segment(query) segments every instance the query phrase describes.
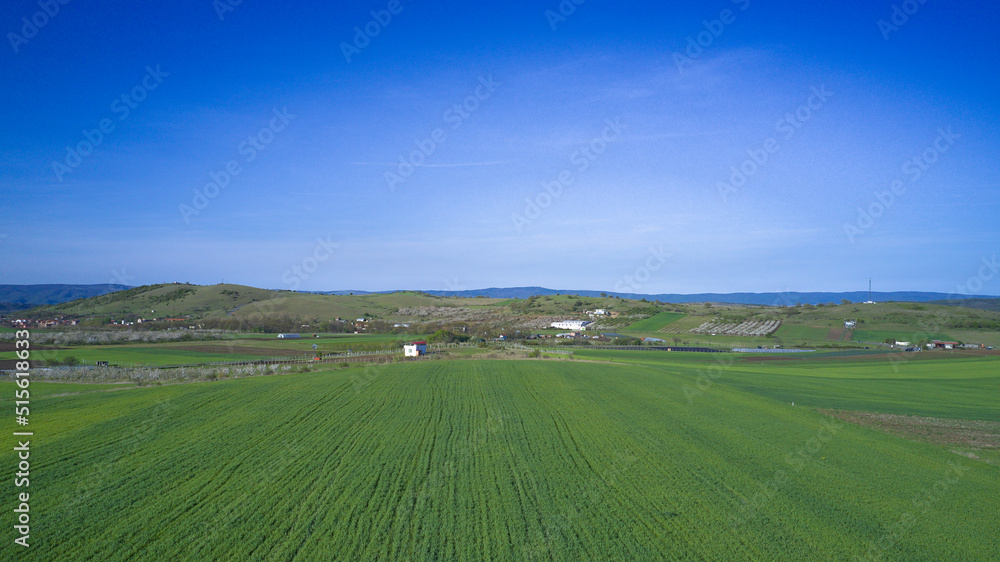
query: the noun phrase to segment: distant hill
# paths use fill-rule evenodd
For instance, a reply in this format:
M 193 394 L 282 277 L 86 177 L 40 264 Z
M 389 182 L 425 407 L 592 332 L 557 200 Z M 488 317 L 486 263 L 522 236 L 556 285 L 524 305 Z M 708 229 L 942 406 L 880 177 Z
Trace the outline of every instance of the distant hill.
M 979 309 L 971 306 L 938 305 L 927 302 L 935 293 L 902 292 L 873 294 L 877 304 L 864 304 L 868 293 L 747 293 L 680 295 L 601 296 L 597 291 L 560 291 L 537 287 L 493 288 L 457 292 L 435 291 L 463 296 L 441 296 L 428 291 L 404 291 L 347 295 L 274 290 L 229 284 L 199 285 L 174 283 L 142 286 L 63 303 L 44 305 L 18 312 L 18 318 L 82 320 L 83 325 L 102 326 L 113 323 L 152 322 L 151 328 L 196 325 L 212 328 L 275 331 L 340 331 L 362 317 L 391 330 L 395 323 L 483 322 L 502 327 L 525 322 L 546 326 L 552 318 L 583 319 L 587 309 L 605 308 L 625 315 L 601 320 L 607 330 L 627 333 L 636 319 L 663 312 L 685 316 L 670 328 L 671 337 L 692 337 L 689 330 L 709 321 L 739 324 L 744 321 L 779 320 L 783 326 L 774 336 L 800 342 L 880 342 L 890 338 L 914 341 L 924 338 L 943 339 L 1000 345 L 1000 311 Z M 843 328 L 846 319 L 856 320 L 858 328 L 851 333 Z M 852 304 L 838 304 L 843 299 L 860 301 Z
M 854 302 L 868 301 L 869 295 L 866 291 L 842 292 L 797 292 L 775 293 L 708 293 L 686 294 L 650 294 L 607 292 L 587 290 L 557 290 L 540 287 L 515 287 L 513 288 L 487 288 L 474 290 L 452 291 L 421 291 L 433 295 L 467 297 L 484 296 L 492 298 L 527 298 L 534 295 L 545 295 L 568 294 L 591 297 L 601 296 L 602 293 L 622 298 L 655 300 L 677 304 L 705 302 L 782 306 L 801 304 L 839 303 L 844 299 Z M 954 296 L 945 293 L 905 291 L 871 293 L 872 300 L 879 302 L 927 302 L 945 299 Z
M 382 291 L 345 290 L 304 292 L 278 291 L 233 285 L 218 285 L 202 286 L 190 285 L 189 293 L 196 289 L 201 295 L 210 294 L 216 297 L 207 299 L 171 298 L 175 305 L 168 307 L 172 313 L 190 313 L 197 307 L 196 316 L 205 316 L 214 313 L 231 313 L 232 309 L 255 302 L 272 299 L 279 295 L 286 299 L 292 295 L 363 296 L 371 298 L 401 294 L 464 298 L 483 297 L 494 299 L 526 299 L 532 296 L 573 295 L 584 297 L 599 297 L 603 295 L 638 300 L 642 299 L 678 304 L 708 302 L 773 306 L 793 306 L 799 304 L 839 303 L 845 299 L 855 303 L 867 301 L 869 297 L 866 291 L 832 292 L 649 294 L 606 291 L 553 289 L 536 286 L 499 288 L 493 287 L 472 290 Z M 133 292 L 116 296 L 115 301 L 138 296 L 137 289 L 150 294 L 132 303 L 138 307 L 106 307 L 109 302 L 91 301 L 70 307 L 57 307 L 63 313 L 80 314 L 137 312 L 148 305 L 164 304 L 164 296 L 172 290 L 163 288 L 174 286 L 171 297 L 178 297 L 177 284 L 162 284 L 133 288 L 123 285 L 106 284 L 94 285 L 0 285 L 0 312 L 27 309 L 41 305 L 55 305 L 127 290 Z M 1000 297 L 982 297 L 954 300 L 954 295 L 932 292 L 897 291 L 893 292 L 873 292 L 870 297 L 877 302 L 924 302 L 989 310 L 1000 310 Z M 401 305 L 418 306 L 430 303 L 413 301 Z M 350 315 L 356 311 L 344 311 Z M 369 305 L 378 307 L 374 301 Z
M 234 285 L 221 285 L 201 286 L 177 283 L 169 283 L 127 288 L 109 293 L 31 308 L 22 312 L 28 317 L 67 315 L 72 317 L 93 316 L 108 316 L 114 318 L 156 318 L 184 316 L 199 317 L 215 314 L 224 315 L 249 303 L 275 298 L 277 291 Z
M 29 308 L 40 305 L 49 305 L 62 303 L 84 298 L 94 297 L 130 288 L 126 285 L 110 284 L 96 284 L 92 285 L 74 284 L 39 284 L 35 285 L 0 285 L 0 312 L 10 312 Z
M 950 299 L 931 301 L 928 303 L 933 304 L 971 308 L 983 310 L 1000 311 L 1000 298 L 966 298 L 964 299 Z

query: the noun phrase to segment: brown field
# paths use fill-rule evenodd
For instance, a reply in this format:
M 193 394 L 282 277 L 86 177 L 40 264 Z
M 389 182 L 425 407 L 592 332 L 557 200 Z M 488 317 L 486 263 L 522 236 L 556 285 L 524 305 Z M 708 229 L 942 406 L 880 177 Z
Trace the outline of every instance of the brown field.
M 947 445 L 956 445 L 976 449 L 1000 449 L 1000 422 L 996 421 L 952 419 L 881 413 L 838 410 L 818 410 L 821 412 L 851 423 L 873 428 L 887 433 L 914 440 Z

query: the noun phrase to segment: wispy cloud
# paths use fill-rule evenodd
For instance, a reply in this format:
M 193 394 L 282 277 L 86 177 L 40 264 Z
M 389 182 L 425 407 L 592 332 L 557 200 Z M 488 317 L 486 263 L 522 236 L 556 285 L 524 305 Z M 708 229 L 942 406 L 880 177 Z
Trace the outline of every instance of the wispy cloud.
M 472 162 L 429 164 L 425 163 L 417 165 L 414 167 L 433 168 L 471 167 L 480 166 L 487 166 L 507 164 L 516 162 L 518 160 L 497 160 L 495 161 Z M 360 166 L 397 166 L 398 162 L 376 162 L 352 162 L 352 164 Z

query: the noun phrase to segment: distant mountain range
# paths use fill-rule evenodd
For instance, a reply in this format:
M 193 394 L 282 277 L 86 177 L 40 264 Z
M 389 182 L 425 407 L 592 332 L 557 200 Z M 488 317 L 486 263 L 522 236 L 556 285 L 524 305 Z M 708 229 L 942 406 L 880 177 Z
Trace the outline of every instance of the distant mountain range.
M 77 284 L 38 284 L 36 285 L 0 285 L 0 313 L 11 312 L 40 305 L 57 304 L 79 299 L 102 295 L 113 292 L 130 288 L 129 286 L 114 284 L 95 284 L 91 285 Z
M 487 288 L 471 290 L 429 290 L 420 292 L 436 296 L 511 298 L 523 299 L 536 295 L 573 295 L 597 297 L 603 294 L 624 298 L 677 303 L 711 302 L 755 305 L 782 306 L 801 304 L 839 303 L 844 299 L 854 302 L 865 302 L 869 297 L 867 291 L 840 292 L 726 293 L 668 294 L 651 294 L 608 292 L 585 290 L 563 290 L 532 286 L 534 287 Z M 0 285 L 0 313 L 9 312 L 41 305 L 58 304 L 84 298 L 96 296 L 130 288 L 124 285 L 110 284 L 83 285 L 79 284 L 42 284 L 38 285 Z M 893 301 L 902 302 L 929 302 L 990 310 L 1000 310 L 1000 297 L 980 296 L 956 299 L 954 294 L 911 291 L 890 292 L 873 292 L 870 297 L 877 302 Z M 340 290 L 336 291 L 311 291 L 316 294 L 350 295 L 387 294 L 397 291 L 382 291 Z
M 644 299 L 664 302 L 679 303 L 711 302 L 741 304 L 782 306 L 800 304 L 838 303 L 844 299 L 854 302 L 863 302 L 869 300 L 869 293 L 865 291 L 841 292 L 729 293 L 663 294 L 624 293 L 603 291 L 581 290 L 558 290 L 534 286 L 532 287 L 490 288 L 471 290 L 429 290 L 421 292 L 437 296 L 473 297 L 482 296 L 493 298 L 527 298 L 534 295 L 543 295 L 568 294 L 592 297 L 606 295 L 632 299 Z M 897 291 L 893 292 L 871 292 L 871 299 L 877 302 L 892 301 L 916 302 L 945 301 L 937 304 L 954 304 L 958 305 L 968 299 L 955 299 L 956 295 L 936 292 Z M 326 291 L 319 294 L 354 295 L 373 294 L 367 291 Z M 971 300 L 988 302 L 999 297 L 978 296 Z M 395 291 L 381 291 L 380 293 L 389 293 Z M 986 306 L 977 306 L 977 308 L 989 308 Z

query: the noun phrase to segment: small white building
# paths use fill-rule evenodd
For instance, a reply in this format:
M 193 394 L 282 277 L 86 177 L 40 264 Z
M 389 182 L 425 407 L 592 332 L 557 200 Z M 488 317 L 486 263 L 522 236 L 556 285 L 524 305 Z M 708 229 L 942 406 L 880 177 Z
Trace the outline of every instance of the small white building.
M 856 321 L 852 320 L 848 321 L 845 321 L 844 326 L 845 329 L 854 329 L 856 326 Z
M 585 330 L 588 325 L 593 324 L 591 321 L 575 320 L 568 320 L 566 321 L 551 322 L 551 327 L 560 329 L 577 331 L 581 330 Z
M 427 343 L 424 341 L 416 341 L 404 345 L 404 356 L 409 357 L 415 357 L 426 354 L 427 350 Z

